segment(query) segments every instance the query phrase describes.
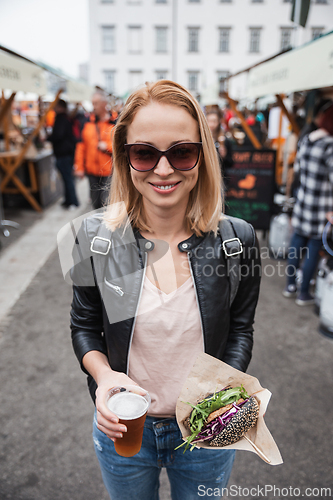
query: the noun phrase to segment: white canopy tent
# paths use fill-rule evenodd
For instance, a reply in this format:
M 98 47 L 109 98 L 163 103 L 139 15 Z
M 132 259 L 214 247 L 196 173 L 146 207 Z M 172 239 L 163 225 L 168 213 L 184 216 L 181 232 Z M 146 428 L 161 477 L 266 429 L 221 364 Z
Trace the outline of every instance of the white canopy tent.
M 44 68 L 37 63 L 28 60 L 22 56 L 0 46 L 0 89 L 16 92 L 20 91 L 40 96 L 50 95 L 50 89 L 48 88 L 47 73 L 57 74 L 56 70 Z M 65 95 L 70 102 L 75 102 L 90 101 L 95 88 L 83 82 L 82 82 L 63 75 L 58 75 L 63 81 L 64 91 Z M 53 95 L 51 100 L 55 99 Z
M 40 95 L 46 94 L 47 91 L 45 75 L 45 71 L 37 65 L 22 58 L 0 50 L 0 89 L 9 89 L 14 92 L 18 91 L 31 92 Z
M 268 61 L 258 64 L 254 67 L 243 71 L 229 78 L 229 94 L 231 98 L 239 100 L 242 98 L 255 99 L 266 95 L 287 94 L 291 92 L 330 87 L 333 86 L 333 31 L 317 39 L 302 46 L 275 57 Z
M 92 94 L 94 93 L 94 87 L 88 85 L 88 84 L 70 79 L 68 79 L 66 83 L 66 96 L 70 102 L 78 102 L 91 101 Z

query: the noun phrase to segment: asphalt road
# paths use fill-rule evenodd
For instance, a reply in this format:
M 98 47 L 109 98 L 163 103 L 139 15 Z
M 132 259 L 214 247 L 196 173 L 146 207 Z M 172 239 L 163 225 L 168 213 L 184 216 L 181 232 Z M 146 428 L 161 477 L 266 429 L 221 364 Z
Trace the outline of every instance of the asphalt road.
M 1 388 L 0 423 L 0 500 L 108 500 L 101 478 L 91 439 L 93 406 L 86 388 L 85 376 L 81 371 L 72 350 L 69 329 L 69 311 L 71 299 L 71 289 L 62 278 L 57 254 L 55 251 L 36 276 L 8 315 L 0 324 L 0 382 Z M 293 302 L 282 297 L 283 277 L 278 275 L 277 262 L 264 259 L 264 273 L 261 294 L 256 318 L 255 344 L 253 356 L 248 372 L 258 378 L 262 386 L 268 388 L 272 393 L 265 420 L 279 447 L 285 464 L 273 467 L 266 464 L 255 454 L 243 451 L 238 452 L 229 485 L 227 499 L 260 498 L 293 498 L 304 495 L 313 498 L 327 498 L 321 488 L 330 488 L 333 497 L 332 415 L 333 411 L 332 387 L 333 373 L 333 341 L 318 334 L 318 319 L 310 308 L 299 308 Z M 165 471 L 162 475 L 161 500 L 170 499 Z

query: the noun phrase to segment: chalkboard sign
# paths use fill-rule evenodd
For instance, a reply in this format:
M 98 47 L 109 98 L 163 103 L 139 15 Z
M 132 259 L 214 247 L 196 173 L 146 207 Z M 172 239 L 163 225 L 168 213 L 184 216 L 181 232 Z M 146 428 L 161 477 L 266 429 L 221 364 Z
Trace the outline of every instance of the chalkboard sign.
M 247 221 L 253 225 L 255 229 L 268 230 L 270 225 L 270 220 L 272 215 L 275 184 L 275 165 L 276 151 L 268 149 L 262 150 L 233 150 L 233 156 L 234 166 L 225 171 L 227 189 L 226 198 L 226 214 L 241 218 Z

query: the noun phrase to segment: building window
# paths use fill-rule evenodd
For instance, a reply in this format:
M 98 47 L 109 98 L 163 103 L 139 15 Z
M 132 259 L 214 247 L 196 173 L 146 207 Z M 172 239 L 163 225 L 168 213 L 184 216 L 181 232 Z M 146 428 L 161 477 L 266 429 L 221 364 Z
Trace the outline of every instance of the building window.
M 201 1 L 199 0 L 188 0 L 190 4 L 191 3 L 198 3 Z
M 327 4 L 327 0 L 316 0 L 316 3 L 319 4 Z
M 156 80 L 160 80 L 167 79 L 167 72 L 168 74 L 167 70 L 156 70 Z
M 219 52 L 229 52 L 230 30 L 230 28 L 219 28 Z
M 142 85 L 143 81 L 143 72 L 140 70 L 130 70 L 129 73 L 129 87 L 131 90 L 136 88 L 141 85 Z
M 261 28 L 250 28 L 250 45 L 249 49 L 250 53 L 259 53 L 260 49 L 260 42 Z
M 127 3 L 133 5 L 141 4 L 141 0 L 127 0 Z
M 188 51 L 191 52 L 198 52 L 199 50 L 199 28 L 193 28 L 188 28 Z
M 115 52 L 115 27 L 113 26 L 102 26 L 102 48 L 103 52 Z
M 252 3 L 263 3 L 263 0 L 252 0 Z
M 319 37 L 323 34 L 324 30 L 324 27 L 313 27 L 312 30 L 312 40 L 313 40 Z
M 167 51 L 167 27 L 157 27 L 155 28 L 156 32 L 156 52 L 161 53 L 166 53 Z
M 293 28 L 288 28 L 290 27 L 286 28 L 281 28 L 281 44 L 280 46 L 281 50 L 285 50 L 291 47 L 292 47 L 292 40 Z
M 141 26 L 129 26 L 128 29 L 128 52 L 131 53 L 141 53 L 142 51 L 142 30 Z
M 167 3 L 167 0 L 155 0 L 156 3 Z
M 231 0 L 220 0 L 221 3 L 230 3 L 233 1 Z
M 219 71 L 217 72 L 219 87 L 219 93 L 226 92 L 228 91 L 228 81 L 224 79 L 227 78 L 230 74 L 230 72 L 228 71 Z
M 114 3 L 114 0 L 101 0 L 101 3 Z
M 114 93 L 115 91 L 115 70 L 104 70 L 103 73 L 104 71 L 105 90 L 109 93 Z
M 188 89 L 191 91 L 198 91 L 198 85 L 199 75 L 199 71 L 188 71 Z

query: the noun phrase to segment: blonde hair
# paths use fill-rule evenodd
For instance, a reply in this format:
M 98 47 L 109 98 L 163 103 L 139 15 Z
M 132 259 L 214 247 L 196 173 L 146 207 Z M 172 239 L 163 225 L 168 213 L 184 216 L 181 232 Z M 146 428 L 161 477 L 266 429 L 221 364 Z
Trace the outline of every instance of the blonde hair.
M 171 105 L 184 108 L 198 123 L 200 138 L 203 146 L 199 162 L 198 179 L 197 183 L 190 194 L 185 216 L 188 229 L 198 235 L 211 231 L 216 232 L 222 212 L 221 173 L 216 150 L 206 119 L 196 99 L 183 86 L 168 80 L 161 80 L 154 83 L 149 83 L 132 93 L 128 99 L 116 125 L 113 131 L 113 171 L 108 210 L 105 214 L 106 225 L 112 229 L 122 226 L 127 217 L 130 224 L 138 229 L 151 232 L 152 230 L 146 218 L 141 194 L 136 190 L 131 179 L 130 168 L 124 147 L 127 141 L 127 130 L 139 109 L 153 102 Z

